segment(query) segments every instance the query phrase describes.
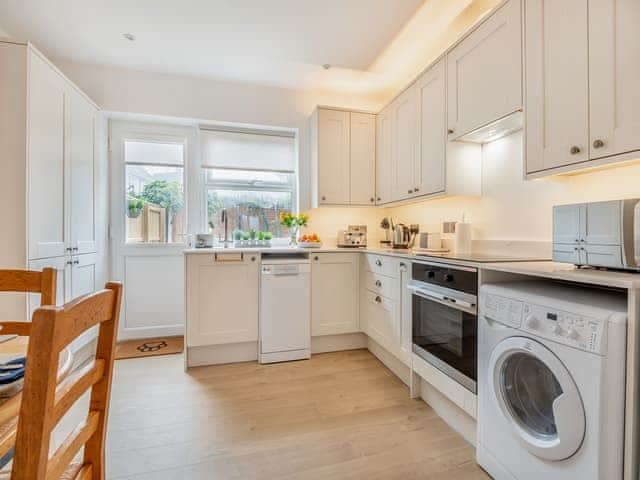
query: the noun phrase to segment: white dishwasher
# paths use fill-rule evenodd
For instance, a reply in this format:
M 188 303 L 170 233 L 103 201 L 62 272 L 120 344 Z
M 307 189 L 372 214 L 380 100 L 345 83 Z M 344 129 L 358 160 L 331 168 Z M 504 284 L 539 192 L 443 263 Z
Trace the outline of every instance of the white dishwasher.
M 260 301 L 260 332 L 259 363 L 268 363 L 304 359 L 310 358 L 310 323 L 311 311 L 310 292 L 311 288 L 310 277 L 310 262 L 307 254 L 271 254 L 267 253 L 262 255 Z

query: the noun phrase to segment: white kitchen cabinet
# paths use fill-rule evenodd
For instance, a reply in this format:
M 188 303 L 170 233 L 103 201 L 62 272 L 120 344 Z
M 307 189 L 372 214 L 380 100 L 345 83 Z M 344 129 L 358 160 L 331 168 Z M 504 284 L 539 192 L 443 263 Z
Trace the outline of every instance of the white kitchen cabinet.
M 582 210 L 581 205 L 577 204 L 563 205 L 554 206 L 553 211 L 553 243 L 568 244 L 576 243 L 580 241 L 580 229 Z
M 350 198 L 350 112 L 330 109 L 317 109 L 317 132 L 317 143 L 313 150 L 317 158 L 317 187 L 318 205 L 342 205 L 349 204 Z
M 312 255 L 311 270 L 311 336 L 331 335 L 357 332 L 360 330 L 358 318 L 358 295 L 359 253 L 317 253 Z
M 376 120 L 376 186 L 376 204 L 379 205 L 388 203 L 392 201 L 392 119 L 391 110 L 388 106 L 378 114 Z
M 581 241 L 591 244 L 602 245 L 621 245 L 622 242 L 620 229 L 621 223 L 620 219 L 622 215 L 620 201 L 611 201 L 607 202 L 601 202 L 591 203 L 581 206 Z
M 29 241 L 28 256 L 32 259 L 60 256 L 65 255 L 64 206 L 64 141 L 65 119 L 65 86 L 62 78 L 42 57 L 29 51 L 28 58 L 29 65 L 28 74 L 28 146 L 27 150 L 28 158 L 27 166 L 28 176 L 28 227 Z
M 68 120 L 67 137 L 68 141 L 67 154 L 67 172 L 68 184 L 65 210 L 70 231 L 66 235 L 73 253 L 81 254 L 96 252 L 95 204 L 94 187 L 95 157 L 95 128 L 97 111 L 94 106 L 75 90 L 67 89 Z
M 320 107 L 314 112 L 311 121 L 312 167 L 313 205 L 375 205 L 376 116 L 371 114 Z
M 376 116 L 371 114 L 351 112 L 350 117 L 350 201 L 350 205 L 375 205 L 375 162 Z
M 397 301 L 366 290 L 362 292 L 361 301 L 362 314 L 366 317 L 366 328 L 365 333 L 386 350 L 396 356 L 398 355 L 400 334 L 399 329 L 399 318 L 397 314 Z
M 640 75 L 640 4 L 637 0 L 588 0 L 589 14 L 589 80 L 590 158 L 593 159 L 640 150 L 640 96 L 638 92 L 638 81 Z
M 417 148 L 416 121 L 417 106 L 416 97 L 416 90 L 411 86 L 400 95 L 390 106 L 392 118 L 392 136 L 391 140 L 392 146 L 392 200 L 396 201 L 412 197 L 414 193 L 416 174 L 416 152 Z
M 97 254 L 83 254 L 71 257 L 70 282 L 66 282 L 69 286 L 70 291 L 68 297 L 68 301 L 93 292 L 96 290 L 96 278 Z
M 442 59 L 421 76 L 417 81 L 415 86 L 418 104 L 417 121 L 418 136 L 417 147 L 416 178 L 414 182 L 414 191 L 422 195 L 429 195 L 444 191 L 446 187 L 445 180 L 446 152 L 447 141 L 446 134 L 446 78 L 445 61 Z
M 526 173 L 531 173 L 586 161 L 589 159 L 589 87 L 588 34 L 588 11 L 587 2 L 583 0 L 568 0 L 561 2 L 550 0 L 526 0 L 525 5 L 525 57 L 526 61 L 525 104 Z
M 227 253 L 188 255 L 186 259 L 186 320 L 187 342 L 188 347 L 249 342 L 258 342 L 259 320 L 259 277 L 260 273 L 259 260 L 257 254 Z
M 520 0 L 510 0 L 496 11 L 447 54 L 448 84 L 447 90 L 449 139 L 454 140 L 461 136 L 522 109 L 522 87 L 521 6 Z

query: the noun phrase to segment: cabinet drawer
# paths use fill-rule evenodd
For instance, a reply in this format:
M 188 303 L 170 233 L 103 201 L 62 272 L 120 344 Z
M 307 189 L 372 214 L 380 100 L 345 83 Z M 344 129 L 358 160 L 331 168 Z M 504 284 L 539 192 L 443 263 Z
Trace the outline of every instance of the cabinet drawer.
M 364 257 L 364 264 L 365 270 L 374 273 L 384 275 L 395 278 L 398 278 L 399 274 L 398 269 L 398 260 L 394 258 L 382 255 L 366 254 Z
M 399 349 L 399 324 L 397 312 L 397 302 L 388 298 L 365 290 L 362 293 L 363 306 L 362 307 L 362 313 L 365 317 L 363 323 L 366 327 L 365 333 L 391 353 L 396 354 Z
M 559 262 L 576 264 L 580 264 L 579 252 L 579 248 L 578 244 L 559 244 L 553 243 L 552 260 L 555 262 Z
M 581 251 L 582 263 L 588 265 L 605 267 L 618 268 L 622 268 L 622 259 L 621 246 L 607 245 L 585 245 Z
M 370 272 L 365 272 L 364 287 L 370 292 L 397 301 L 399 296 L 398 287 L 398 279 L 397 279 L 383 275 Z

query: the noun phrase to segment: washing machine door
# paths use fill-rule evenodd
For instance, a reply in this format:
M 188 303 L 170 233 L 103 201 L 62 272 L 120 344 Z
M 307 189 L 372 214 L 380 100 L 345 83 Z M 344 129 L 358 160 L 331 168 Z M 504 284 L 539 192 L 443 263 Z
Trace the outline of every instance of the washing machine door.
M 519 337 L 510 337 L 499 343 L 492 353 L 489 363 L 489 378 L 493 378 L 493 392 L 500 409 L 516 435 L 528 451 L 540 458 L 553 461 L 563 460 L 572 456 L 580 447 L 584 438 L 586 420 L 584 406 L 575 382 L 564 365 L 553 352 L 540 343 L 529 338 Z

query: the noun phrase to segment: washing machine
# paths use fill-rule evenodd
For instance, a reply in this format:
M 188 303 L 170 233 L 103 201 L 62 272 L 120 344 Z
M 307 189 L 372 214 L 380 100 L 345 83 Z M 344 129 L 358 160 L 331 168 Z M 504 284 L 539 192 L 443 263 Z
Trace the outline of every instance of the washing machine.
M 623 478 L 623 451 L 627 306 L 625 293 L 541 281 L 487 284 L 481 287 L 478 333 L 478 370 L 477 461 L 495 480 L 614 480 Z

